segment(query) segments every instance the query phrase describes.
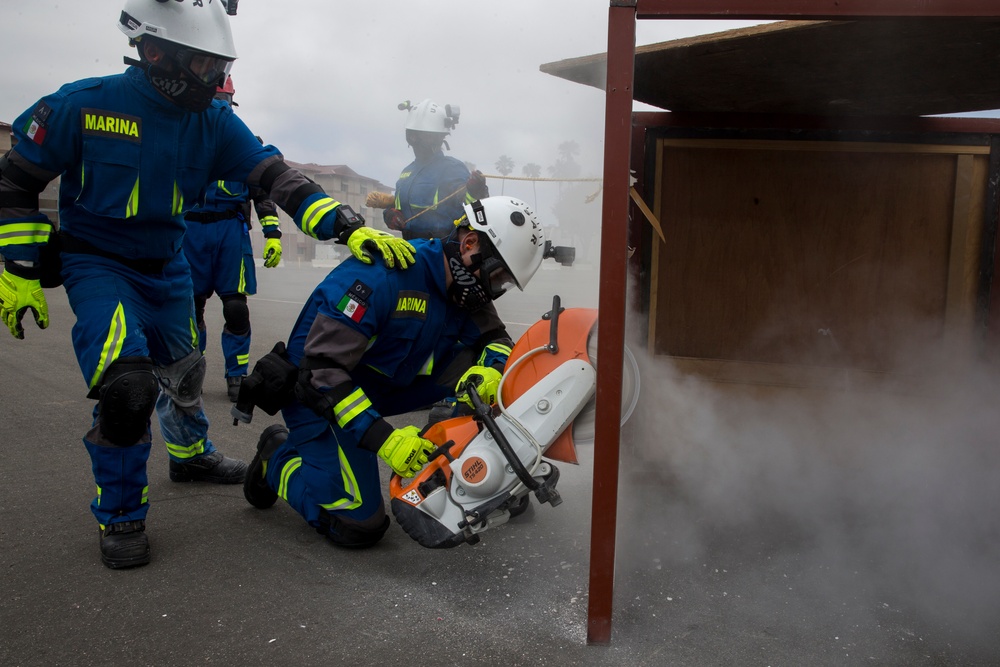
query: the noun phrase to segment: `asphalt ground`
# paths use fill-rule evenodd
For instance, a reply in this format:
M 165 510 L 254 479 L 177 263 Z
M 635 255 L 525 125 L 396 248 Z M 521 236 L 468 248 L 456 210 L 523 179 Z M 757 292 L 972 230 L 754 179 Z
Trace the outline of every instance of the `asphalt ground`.
M 96 523 L 88 509 L 95 487 L 81 436 L 89 426 L 92 407 L 69 343 L 73 317 L 62 290 L 48 290 L 52 327 L 42 333 L 29 324 L 25 341 L 0 336 L 0 438 L 5 456 L 0 471 L 0 665 L 382 665 L 400 662 L 431 665 L 1000 665 L 997 520 L 998 501 L 996 456 L 976 460 L 989 473 L 969 482 L 986 487 L 974 500 L 980 512 L 974 539 L 977 559 L 952 556 L 942 577 L 935 568 L 895 567 L 868 527 L 867 504 L 814 491 L 823 485 L 807 466 L 801 488 L 765 503 L 758 497 L 779 478 L 760 474 L 767 464 L 738 448 L 712 449 L 741 437 L 717 426 L 700 454 L 705 419 L 725 422 L 726 405 L 698 386 L 661 378 L 652 362 L 639 360 L 644 374 L 642 402 L 623 439 L 615 603 L 611 644 L 599 646 L 586 643 L 592 450 L 580 449 L 581 466 L 560 465 L 561 506 L 534 506 L 523 516 L 484 534 L 480 544 L 447 550 L 425 550 L 394 524 L 376 549 L 353 551 L 336 549 L 283 504 L 262 512 L 246 504 L 240 487 L 171 483 L 167 475 L 167 457 L 156 427 L 149 465 L 151 565 L 115 572 L 100 564 Z M 254 360 L 286 336 L 305 297 L 326 271 L 287 263 L 274 270 L 259 269 L 260 294 L 250 299 Z M 498 305 L 515 336 L 548 309 L 554 293 L 568 306 L 596 307 L 599 282 L 595 265 L 542 270 L 525 294 L 506 295 Z M 232 426 L 220 359 L 221 304 L 214 298 L 207 304 L 210 337 L 204 398 L 214 444 L 228 455 L 251 459 L 258 433 L 275 420 L 259 412 L 251 425 Z M 664 414 L 663 399 L 681 407 L 681 421 L 662 427 L 651 416 Z M 803 519 L 813 514 L 838 527 L 832 536 Z M 422 413 L 393 418 L 395 424 L 421 423 Z M 751 420 L 761 430 L 778 428 L 770 419 Z M 947 536 L 964 553 L 964 534 Z M 871 505 L 884 517 L 885 505 Z

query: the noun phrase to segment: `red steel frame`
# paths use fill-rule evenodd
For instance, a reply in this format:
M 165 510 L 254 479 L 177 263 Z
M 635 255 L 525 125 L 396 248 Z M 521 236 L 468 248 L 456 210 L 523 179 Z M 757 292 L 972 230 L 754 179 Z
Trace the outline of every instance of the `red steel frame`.
M 588 611 L 588 644 L 610 643 L 614 579 L 617 501 L 619 467 L 622 370 L 624 354 L 630 156 L 632 141 L 632 94 L 637 19 L 848 20 L 899 17 L 977 17 L 1000 18 L 1000 4 L 995 0 L 611 0 L 609 8 L 604 169 L 600 273 L 597 396 Z

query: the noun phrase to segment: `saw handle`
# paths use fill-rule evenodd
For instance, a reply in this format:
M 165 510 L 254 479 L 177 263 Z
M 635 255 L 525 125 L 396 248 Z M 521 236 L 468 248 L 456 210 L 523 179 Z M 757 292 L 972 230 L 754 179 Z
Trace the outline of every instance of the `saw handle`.
M 465 386 L 466 390 L 475 410 L 475 418 L 485 426 L 494 439 L 518 478 L 527 488 L 533 491 L 539 489 L 541 485 L 534 479 L 524 466 L 513 450 L 497 424 L 492 414 L 491 407 L 484 402 L 478 394 L 475 383 L 468 381 Z
M 542 320 L 551 320 L 550 329 L 550 341 L 547 347 L 548 351 L 553 354 L 557 354 L 559 349 L 558 340 L 558 322 L 559 314 L 564 310 L 561 306 L 561 298 L 557 295 L 553 295 L 553 301 L 552 310 L 542 315 Z

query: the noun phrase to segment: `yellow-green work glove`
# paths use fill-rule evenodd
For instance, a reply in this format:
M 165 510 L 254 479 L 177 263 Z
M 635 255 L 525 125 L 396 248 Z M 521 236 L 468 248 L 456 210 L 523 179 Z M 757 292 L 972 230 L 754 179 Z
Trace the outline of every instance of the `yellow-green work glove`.
M 436 448 L 433 443 L 419 436 L 419 429 L 415 426 L 408 426 L 403 428 L 394 430 L 379 449 L 378 456 L 389 465 L 396 474 L 406 478 L 413 477 L 428 461 L 428 454 Z
M 466 391 L 465 384 L 471 380 L 476 386 L 476 390 L 483 402 L 489 405 L 495 405 L 502 374 L 494 368 L 483 366 L 472 366 L 464 373 L 456 385 L 456 396 L 460 402 L 464 403 L 470 407 L 474 407 Z
M 273 268 L 279 264 L 282 254 L 282 246 L 279 238 L 266 238 L 263 251 L 264 266 L 267 268 Z
M 405 269 L 414 263 L 414 248 L 409 242 L 386 232 L 365 227 L 358 227 L 348 238 L 347 245 L 354 257 L 367 264 L 372 264 L 374 255 L 379 253 L 387 266 L 394 267 L 398 261 L 400 269 Z
M 39 279 L 33 280 L 14 275 L 6 270 L 0 277 L 0 317 L 16 339 L 24 339 L 24 330 L 21 323 L 26 311 L 30 309 L 37 325 L 41 330 L 49 326 L 49 318 L 47 304 Z

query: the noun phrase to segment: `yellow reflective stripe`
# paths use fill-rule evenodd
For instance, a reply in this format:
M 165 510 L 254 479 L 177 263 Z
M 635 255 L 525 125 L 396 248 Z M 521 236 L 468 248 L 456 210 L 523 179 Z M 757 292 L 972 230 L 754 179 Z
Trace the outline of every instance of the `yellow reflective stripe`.
M 242 365 L 248 364 L 249 360 L 249 353 L 245 354 L 239 354 L 236 356 L 237 364 Z
M 167 442 L 166 445 L 169 453 L 177 458 L 188 459 L 198 456 L 204 453 L 205 439 L 202 439 L 188 446 L 185 446 Z
M 465 202 L 469 204 L 470 204 L 476 201 L 476 198 L 472 195 L 467 192 L 465 196 Z
M 197 327 L 197 324 L 194 318 L 189 318 L 189 325 L 191 337 L 192 345 L 192 349 L 198 349 L 200 341 L 200 334 Z
M 173 194 L 172 215 L 180 215 L 183 211 L 183 205 L 184 201 L 183 196 L 176 182 L 174 184 Z
M 487 353 L 491 351 L 508 356 L 508 358 L 512 351 L 510 346 L 498 343 L 491 343 L 485 347 L 478 361 L 478 365 L 484 365 L 486 359 Z
M 281 498 L 287 502 L 288 483 L 292 474 L 300 468 L 302 464 L 302 457 L 294 457 L 286 463 L 282 469 L 277 493 Z
M 44 244 L 48 242 L 52 227 L 49 222 L 14 222 L 0 226 L 0 246 L 9 245 Z
M 102 490 L 100 486 L 99 485 L 95 488 L 97 488 L 97 503 L 98 507 L 100 506 L 101 502 Z M 102 528 L 103 530 L 103 525 Z
M 418 375 L 429 375 L 433 372 L 434 360 L 433 353 L 432 353 L 425 362 L 421 369 L 419 370 Z
M 303 215 L 301 226 L 302 230 L 311 237 L 316 238 L 315 228 L 322 220 L 326 213 L 340 206 L 340 202 L 328 197 L 322 197 L 308 207 Z
M 225 181 L 219 180 L 217 183 L 217 188 L 222 191 L 226 194 L 230 196 L 235 196 L 235 194 L 229 191 L 225 186 Z
M 139 179 L 138 176 L 130 194 L 126 209 L 125 218 L 135 217 L 138 213 L 139 195 Z
M 149 488 L 148 485 L 143 488 L 142 493 L 140 504 L 147 504 L 148 502 L 148 492 Z
M 371 402 L 364 393 L 361 388 L 358 388 L 336 405 L 334 407 L 334 411 L 338 426 L 345 428 L 348 423 L 359 414 L 371 406 Z
M 342 448 L 338 446 L 338 454 L 340 462 L 343 485 L 348 496 L 332 503 L 320 504 L 321 507 L 328 510 L 350 510 L 359 507 L 363 502 L 359 486 L 354 473 Z
M 127 330 L 123 305 L 119 302 L 114 312 L 105 343 L 95 371 L 90 381 L 89 388 L 94 388 L 100 380 L 105 369 L 111 365 L 120 355 Z
M 238 292 L 242 294 L 246 294 L 246 261 L 243 259 L 241 259 L 240 264 L 240 269 L 238 287 Z
M 262 227 L 272 225 L 278 225 L 280 221 L 278 217 L 270 215 L 267 215 L 262 218 L 261 217 L 259 221 Z

